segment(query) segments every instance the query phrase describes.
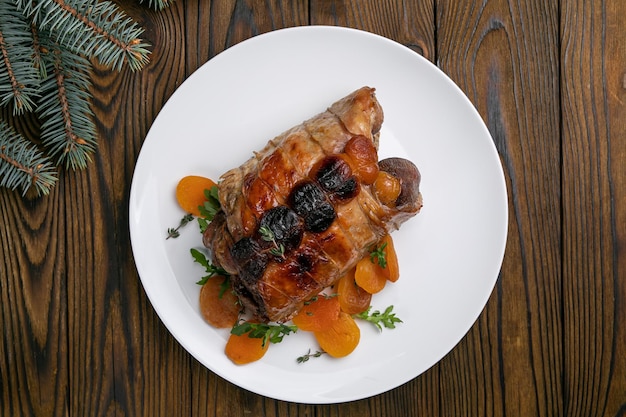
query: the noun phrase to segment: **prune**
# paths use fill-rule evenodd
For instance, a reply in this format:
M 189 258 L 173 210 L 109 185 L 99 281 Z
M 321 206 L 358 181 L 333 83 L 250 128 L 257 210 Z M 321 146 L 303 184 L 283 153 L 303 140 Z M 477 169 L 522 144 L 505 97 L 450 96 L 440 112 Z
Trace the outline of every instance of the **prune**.
M 359 188 L 358 183 L 355 177 L 351 177 L 346 181 L 333 193 L 333 197 L 334 197 L 340 200 L 346 200 L 350 199 L 354 197 L 358 194 Z
M 352 175 L 352 171 L 349 165 L 344 160 L 337 156 L 327 156 L 320 164 L 315 173 L 315 179 L 324 190 L 331 192 L 333 192 L 341 188 L 347 180 L 349 180 Z
M 234 261 L 238 264 L 243 264 L 249 259 L 256 254 L 260 253 L 260 248 L 256 241 L 248 237 L 244 237 L 235 243 L 230 249 L 231 255 Z
M 332 223 L 336 216 L 333 206 L 329 203 L 323 191 L 318 184 L 310 181 L 303 181 L 295 186 L 289 196 L 288 201 L 293 210 L 304 219 L 305 229 L 314 232 L 320 232 L 326 230 Z
M 336 216 L 335 210 L 331 204 L 325 201 L 325 202 L 317 207 L 314 211 L 310 212 L 303 216 L 305 225 L 305 229 L 312 232 L 319 233 L 324 231 L 329 228 L 333 221 L 335 220 Z
M 345 160 L 338 156 L 329 156 L 324 159 L 316 169 L 315 174 L 315 179 L 324 190 L 328 192 L 331 200 L 347 200 L 353 198 L 358 192 L 358 183 L 349 165 Z
M 319 186 L 313 182 L 309 181 L 303 181 L 295 185 L 288 198 L 288 203 L 297 214 L 303 217 L 309 212 L 313 211 L 326 200 L 325 194 Z
M 261 252 L 261 248 L 256 241 L 248 237 L 244 237 L 235 243 L 231 249 L 231 255 L 233 259 L 237 264 L 241 279 L 248 283 L 254 283 L 261 277 L 267 265 L 268 261 L 267 255 Z
M 269 210 L 264 213 L 259 224 L 259 229 L 264 228 L 268 228 L 271 232 L 276 244 L 282 244 L 287 251 L 297 247 L 300 243 L 302 237 L 304 224 L 302 218 L 297 215 L 293 210 L 286 206 L 278 206 Z
M 268 262 L 268 258 L 266 254 L 256 254 L 249 259 L 240 269 L 240 276 L 242 280 L 249 284 L 252 284 L 259 280 L 263 274 L 267 266 Z

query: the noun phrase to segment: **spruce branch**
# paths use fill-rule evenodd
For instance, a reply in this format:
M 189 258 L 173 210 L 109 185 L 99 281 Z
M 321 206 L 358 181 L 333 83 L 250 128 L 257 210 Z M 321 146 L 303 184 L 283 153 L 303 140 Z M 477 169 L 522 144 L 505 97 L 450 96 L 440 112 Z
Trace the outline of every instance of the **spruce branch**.
M 0 120 L 0 187 L 5 187 L 14 190 L 18 188 L 22 188 L 22 195 L 25 195 L 29 188 L 34 187 L 39 195 L 43 194 L 47 195 L 57 179 L 56 169 L 50 159 L 45 156 L 28 140 L 14 131 L 6 122 Z
M 13 0 L 24 14 L 32 19 L 40 30 L 47 30 L 60 45 L 77 53 L 84 53 L 90 58 L 96 58 L 105 66 L 120 71 L 125 63 L 133 70 L 140 70 L 148 61 L 148 44 L 140 38 L 144 30 L 131 19 L 115 4 L 107 0 L 41 0 L 37 2 L 30 0 Z
M 30 31 L 32 36 L 33 44 L 33 56 L 32 58 L 33 66 L 38 72 L 40 80 L 47 78 L 46 66 L 43 60 L 42 54 L 46 53 L 48 51 L 41 44 L 39 35 L 37 27 L 31 23 L 30 26 Z
M 29 24 L 25 18 L 10 1 L 2 0 L 0 4 L 0 52 L 0 105 L 4 106 L 9 103 L 13 103 L 13 114 L 20 114 L 32 111 L 35 106 L 35 100 L 38 95 L 39 77 L 33 63 L 33 41 L 29 29 Z
M 168 7 L 172 4 L 174 0 L 145 0 L 148 4 L 148 7 L 152 8 L 156 10 L 161 10 Z M 144 0 L 138 0 L 140 4 L 145 2 L 144 1 Z
M 84 168 L 91 159 L 90 154 L 96 150 L 96 131 L 90 104 L 90 96 L 88 92 L 91 86 L 90 77 L 91 65 L 87 59 L 70 51 L 62 49 L 52 40 L 46 32 L 39 31 L 41 46 L 48 52 L 42 55 L 49 76 L 42 82 L 42 97 L 39 103 L 37 111 L 43 121 L 41 137 L 43 145 L 50 150 L 49 154 L 56 159 L 58 164 L 73 169 Z
M 91 63 L 95 61 L 111 69 L 120 70 L 126 65 L 132 70 L 140 70 L 148 61 L 148 44 L 141 39 L 144 30 L 123 12 L 121 8 L 110 0 L 0 0 L 0 106 L 12 106 L 14 116 L 26 112 L 36 112 L 41 124 L 41 141 L 35 139 L 37 146 L 4 123 L 0 126 L 0 187 L 21 188 L 25 194 L 30 187 L 40 194 L 47 194 L 56 181 L 56 172 L 52 167 L 55 163 L 69 169 L 84 168 L 95 151 L 97 138 L 90 101 Z M 137 0 L 155 9 L 163 9 L 175 0 Z

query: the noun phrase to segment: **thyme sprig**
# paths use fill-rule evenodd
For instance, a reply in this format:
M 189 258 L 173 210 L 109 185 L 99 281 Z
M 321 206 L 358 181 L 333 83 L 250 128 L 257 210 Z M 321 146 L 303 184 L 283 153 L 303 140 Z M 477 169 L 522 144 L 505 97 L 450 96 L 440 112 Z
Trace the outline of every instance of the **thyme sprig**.
M 180 234 L 179 229 L 183 227 L 191 221 L 193 220 L 194 216 L 191 214 L 186 214 L 180 221 L 178 226 L 174 228 L 168 228 L 167 230 L 168 236 L 167 234 L 166 240 L 172 238 L 176 238 L 180 236 Z
M 264 241 L 273 243 L 274 247 L 270 249 L 270 253 L 275 256 L 285 258 L 285 248 L 283 244 L 277 242 L 275 235 L 269 227 L 265 226 L 260 226 L 259 231 L 261 237 Z
M 389 305 L 383 313 L 377 310 L 370 312 L 372 307 L 371 306 L 365 311 L 361 313 L 354 315 L 353 317 L 365 320 L 373 324 L 381 331 L 383 330 L 383 326 L 389 329 L 394 329 L 396 323 L 402 323 L 402 320 L 400 318 L 396 317 L 395 313 L 392 313 L 393 309 L 393 305 Z
M 321 356 L 327 352 L 323 351 L 319 351 L 319 350 L 314 353 L 311 353 L 311 349 L 309 349 L 307 353 L 307 354 L 301 356 L 296 359 L 297 363 L 303 363 L 307 362 L 310 358 L 316 358 Z
M 265 347 L 268 342 L 273 343 L 280 343 L 283 339 L 284 336 L 297 332 L 298 328 L 294 325 L 277 324 L 255 323 L 245 321 L 235 325 L 231 330 L 232 334 L 239 336 L 243 335 L 247 333 L 250 338 L 262 338 L 262 346 Z

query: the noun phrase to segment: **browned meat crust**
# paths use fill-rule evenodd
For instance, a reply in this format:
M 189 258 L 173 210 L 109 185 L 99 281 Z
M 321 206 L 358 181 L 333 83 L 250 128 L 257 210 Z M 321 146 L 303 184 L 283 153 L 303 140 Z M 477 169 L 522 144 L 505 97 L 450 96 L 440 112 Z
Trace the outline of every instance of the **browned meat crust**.
M 233 288 L 248 311 L 260 320 L 282 322 L 292 317 L 305 301 L 333 283 L 358 262 L 382 236 L 394 230 L 420 210 L 422 203 L 419 191 L 420 174 L 414 164 L 399 157 L 377 162 L 378 137 L 383 120 L 383 111 L 375 96 L 373 88 L 363 87 L 333 104 L 326 111 L 279 135 L 242 165 L 223 174 L 218 186 L 222 211 L 214 219 L 204 235 L 204 244 L 212 251 L 212 262 L 232 274 Z M 402 185 L 401 194 L 391 207 L 380 202 L 372 185 L 379 169 L 398 177 Z

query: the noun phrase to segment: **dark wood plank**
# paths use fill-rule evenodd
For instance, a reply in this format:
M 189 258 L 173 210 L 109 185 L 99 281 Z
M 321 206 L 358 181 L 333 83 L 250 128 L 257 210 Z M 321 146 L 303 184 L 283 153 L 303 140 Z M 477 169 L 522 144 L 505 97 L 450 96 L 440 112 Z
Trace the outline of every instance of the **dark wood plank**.
M 428 59 L 434 61 L 435 42 L 434 19 L 434 0 L 405 1 L 393 0 L 378 1 L 334 0 L 311 0 L 311 24 L 320 25 L 330 25 L 351 27 L 379 34 L 403 44 L 419 53 Z
M 484 312 L 466 337 L 441 364 L 442 415 L 504 415 L 541 416 L 562 414 L 562 391 L 561 382 L 562 354 L 561 337 L 560 190 L 559 154 L 560 150 L 558 9 L 555 3 L 539 1 L 516 2 L 498 1 L 479 2 L 437 2 L 437 60 L 441 68 L 463 89 L 485 120 L 502 158 L 509 195 L 509 232 L 503 268 L 495 290 Z
M 184 56 L 180 52 L 183 38 L 180 9 L 156 13 L 132 1 L 120 2 L 126 11 L 146 28 L 145 38 L 153 45 L 150 65 L 140 72 L 134 73 L 126 69 L 119 74 L 96 65 L 93 78 L 93 104 L 100 138 L 98 151 L 86 172 L 71 178 L 63 193 L 67 228 L 68 339 L 70 415 L 88 415 L 93 416 L 116 415 L 150 416 L 190 414 L 190 357 L 162 325 L 146 297 L 134 266 L 128 231 L 128 201 L 134 165 L 142 143 L 152 122 L 165 102 L 188 75 Z
M 626 89 L 624 65 L 626 61 L 624 17 L 626 13 L 626 3 L 593 1 L 570 0 L 562 2 L 561 22 L 562 44 L 563 180 L 563 236 L 564 258 L 563 263 L 564 307 L 564 384 L 565 414 L 569 416 L 626 416 L 626 329 L 623 322 L 626 315 L 626 154 Z
M 2 260 L 0 264 L 0 363 L 0 415 L 66 416 L 68 389 L 67 337 L 66 333 L 67 317 L 65 306 L 68 297 L 65 279 L 66 254 L 66 241 L 62 238 L 65 225 L 64 209 L 59 191 L 43 199 L 22 198 L 19 193 L 1 189 L 0 194 L 0 244 L 2 248 Z

